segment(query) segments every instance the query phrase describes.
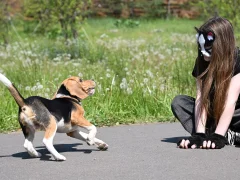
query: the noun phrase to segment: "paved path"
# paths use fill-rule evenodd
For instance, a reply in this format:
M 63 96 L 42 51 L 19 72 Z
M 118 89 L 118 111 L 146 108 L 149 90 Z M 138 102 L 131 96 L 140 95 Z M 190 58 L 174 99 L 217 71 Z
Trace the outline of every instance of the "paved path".
M 57 134 L 54 141 L 56 149 L 66 157 L 68 161 L 60 162 L 53 161 L 52 157 L 42 144 L 43 132 L 37 132 L 34 144 L 37 150 L 45 155 L 41 158 L 30 158 L 23 147 L 24 139 L 22 133 L 0 134 L 0 180 L 26 180 L 30 179 L 43 180 L 64 180 L 68 179 L 75 180 L 79 179 L 84 180 L 178 180 L 176 179 L 184 180 L 189 179 L 200 180 L 204 179 L 211 180 L 240 179 L 240 149 L 233 146 L 228 146 L 220 150 L 185 150 L 176 148 L 176 143 L 180 137 L 188 136 L 179 123 L 158 123 L 154 124 L 108 127 L 98 129 L 98 137 L 108 143 L 110 147 L 108 151 L 98 151 L 95 147 L 86 145 L 86 143 L 70 138 L 63 134 Z

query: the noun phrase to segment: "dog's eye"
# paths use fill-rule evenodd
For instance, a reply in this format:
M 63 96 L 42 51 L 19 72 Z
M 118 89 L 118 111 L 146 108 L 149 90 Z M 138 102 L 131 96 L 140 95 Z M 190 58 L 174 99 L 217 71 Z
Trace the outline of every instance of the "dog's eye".
M 84 81 L 80 78 L 79 81 L 82 82 Z

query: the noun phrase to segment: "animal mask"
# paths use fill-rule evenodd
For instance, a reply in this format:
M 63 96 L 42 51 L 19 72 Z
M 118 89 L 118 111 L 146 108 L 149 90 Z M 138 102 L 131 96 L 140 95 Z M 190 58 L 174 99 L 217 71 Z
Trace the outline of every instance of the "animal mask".
M 212 47 L 212 45 L 215 39 L 215 36 L 213 32 L 211 31 L 206 32 L 202 31 L 195 27 L 195 28 L 197 32 L 196 36 L 198 44 L 199 44 L 199 49 L 201 53 L 207 57 L 211 57 Z

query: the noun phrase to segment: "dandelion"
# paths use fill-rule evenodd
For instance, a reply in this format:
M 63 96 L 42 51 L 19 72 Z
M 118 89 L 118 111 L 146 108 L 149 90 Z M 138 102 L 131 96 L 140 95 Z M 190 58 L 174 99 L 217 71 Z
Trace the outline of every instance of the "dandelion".
M 165 56 L 161 54 L 158 54 L 159 59 L 165 59 Z
M 37 89 L 42 89 L 43 87 L 43 85 L 39 84 L 37 87 Z
M 127 90 L 127 94 L 131 95 L 133 93 L 132 88 L 128 87 Z
M 54 58 L 53 57 L 53 61 L 60 61 L 62 59 L 58 56 Z
M 149 80 L 148 78 L 144 78 L 143 81 L 146 85 L 147 84 Z
M 58 81 L 59 79 L 60 78 L 55 78 L 54 81 Z
M 29 91 L 31 89 L 30 86 L 26 86 L 25 89 L 27 91 Z
M 120 84 L 120 88 L 123 89 L 127 89 L 128 87 L 127 81 L 126 78 L 123 78 L 121 83 Z
M 132 79 L 128 81 L 132 84 L 134 83 L 134 80 Z
M 83 75 L 80 71 L 80 73 L 78 73 L 78 77 L 83 77 Z
M 104 38 L 108 38 L 108 35 L 104 34 L 103 33 L 100 37 L 102 40 Z
M 153 78 L 153 73 L 149 70 L 146 71 L 146 72 L 149 77 L 152 78 Z
M 34 86 L 31 88 L 31 92 L 32 90 L 33 92 L 37 90 L 37 88 L 38 87 Z
M 49 98 L 49 94 L 48 93 L 44 93 L 44 97 Z
M 148 56 L 150 54 L 148 53 L 150 52 L 147 51 L 143 52 L 144 57 L 145 56 Z
M 107 78 L 110 78 L 111 76 L 108 72 L 106 75 Z
M 80 63 L 73 63 L 73 66 L 75 66 L 79 67 L 80 65 Z

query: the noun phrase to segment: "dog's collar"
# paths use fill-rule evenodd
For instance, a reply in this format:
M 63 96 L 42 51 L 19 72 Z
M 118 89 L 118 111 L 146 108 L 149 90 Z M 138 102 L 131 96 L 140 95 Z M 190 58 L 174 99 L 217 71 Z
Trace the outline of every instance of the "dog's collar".
M 56 98 L 68 98 L 81 105 L 81 99 L 77 98 L 79 97 L 69 96 L 64 94 L 58 93 L 56 96 Z

